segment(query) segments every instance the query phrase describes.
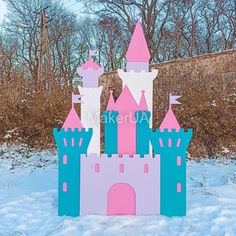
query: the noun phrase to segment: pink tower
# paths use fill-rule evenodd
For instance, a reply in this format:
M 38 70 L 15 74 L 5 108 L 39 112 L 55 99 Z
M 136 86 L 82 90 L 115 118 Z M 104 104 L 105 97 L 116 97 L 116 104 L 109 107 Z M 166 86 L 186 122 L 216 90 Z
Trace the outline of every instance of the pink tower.
M 117 123 L 118 123 L 118 153 L 119 155 L 126 154 L 132 155 L 136 153 L 136 123 L 135 112 L 139 110 L 139 107 L 132 95 L 128 87 L 129 86 L 125 86 L 121 93 L 116 102 L 114 102 L 114 99 L 111 91 L 110 95 L 107 110 L 114 110 L 119 112 L 119 115 Z
M 126 62 L 127 60 L 126 70 L 122 69 L 118 69 L 118 74 L 122 81 L 122 86 L 123 88 L 127 85 L 131 92 L 137 104 L 140 102 L 140 91 L 145 90 L 145 94 L 147 107 L 150 112 L 150 118 L 149 127 L 152 128 L 152 120 L 153 98 L 153 80 L 157 77 L 158 71 L 157 69 L 153 69 L 149 71 L 150 54 L 142 26 L 140 21 L 138 21 L 134 30 L 126 55 Z M 150 145 L 150 147 L 149 154 L 152 150 Z

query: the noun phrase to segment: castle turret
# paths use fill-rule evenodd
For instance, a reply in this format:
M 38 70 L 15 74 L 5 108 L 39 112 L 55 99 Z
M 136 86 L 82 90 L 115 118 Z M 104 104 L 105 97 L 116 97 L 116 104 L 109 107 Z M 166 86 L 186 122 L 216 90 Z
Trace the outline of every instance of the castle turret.
M 118 113 L 119 112 L 115 111 L 115 104 L 112 91 L 110 91 L 110 94 L 108 104 L 106 109 L 107 110 L 103 112 L 104 126 L 104 145 L 105 153 L 109 156 L 111 156 L 113 154 L 117 154 L 118 152 L 118 125 L 117 123 Z
M 127 84 L 136 102 L 138 103 L 140 98 L 140 91 L 145 89 L 145 93 L 148 109 L 151 113 L 150 122 L 150 127 L 152 127 L 152 120 L 153 98 L 153 81 L 157 76 L 158 70 L 149 71 L 149 65 L 150 55 L 140 21 L 138 21 L 135 28 L 128 50 L 126 55 L 127 65 L 126 71 L 118 68 L 118 74 L 122 81 L 123 89 Z
M 64 123 L 63 127 L 59 130 L 56 128 L 53 129 L 53 133 L 58 149 L 59 154 L 58 167 L 58 215 L 79 216 L 80 214 L 80 155 L 83 154 L 87 154 L 88 146 L 92 136 L 92 129 L 85 130 L 76 112 L 73 103 L 71 110 L 68 115 Z
M 161 125 L 161 128 L 152 133 L 150 137 L 150 140 L 154 149 L 154 154 L 160 154 L 160 193 L 161 191 L 160 200 L 160 207 L 161 205 L 160 213 L 161 215 L 172 216 L 182 216 L 186 215 L 186 152 L 192 136 L 192 129 L 188 129 L 188 131 L 184 131 L 184 129 L 180 129 L 178 122 L 173 113 L 170 101 L 169 109 Z M 177 104 L 177 100 L 176 103 L 172 103 L 173 104 Z
M 92 60 L 93 53 L 90 49 L 90 53 L 89 60 L 84 64 L 78 68 L 78 72 L 83 78 L 83 87 L 79 86 L 79 91 L 81 95 L 83 95 L 81 107 L 81 120 L 85 127 L 91 127 L 93 130 L 93 136 L 90 143 L 88 150 L 89 153 L 93 153 L 100 154 L 100 99 L 103 87 L 101 85 L 99 88 L 99 76 L 103 74 L 104 70 Z

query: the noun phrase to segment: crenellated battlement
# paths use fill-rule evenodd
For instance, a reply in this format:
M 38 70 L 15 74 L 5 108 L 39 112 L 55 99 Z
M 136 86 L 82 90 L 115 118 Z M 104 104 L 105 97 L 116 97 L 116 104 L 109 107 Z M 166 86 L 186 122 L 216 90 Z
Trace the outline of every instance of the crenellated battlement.
M 113 154 L 110 158 L 108 155 L 104 154 L 99 155 L 95 154 L 81 154 L 80 157 L 81 165 L 81 169 L 83 172 L 97 174 L 102 174 L 105 176 L 110 176 L 109 173 L 116 175 L 118 174 L 125 175 L 132 175 L 137 172 L 141 175 L 143 174 L 147 174 L 151 172 L 159 172 L 160 155 L 146 155 L 143 159 L 138 153 L 132 156 L 126 155 L 118 156 L 118 154 Z
M 126 71 L 122 69 L 118 69 L 117 71 L 119 76 L 122 80 L 128 78 L 132 78 L 137 81 L 138 80 L 149 80 L 153 81 L 157 76 L 158 74 L 158 70 L 156 69 L 154 69 L 150 71 L 143 70 L 139 71 L 132 70 Z
M 53 128 L 53 134 L 56 141 L 58 147 L 61 148 L 75 148 L 84 152 L 85 154 L 87 151 L 87 149 L 93 133 L 93 129 L 91 128 L 87 129 L 83 128 L 80 130 L 77 128 L 73 129 L 73 130 L 70 128 L 66 129 L 62 128 L 59 130 L 57 128 Z
M 157 153 L 165 151 L 175 148 L 176 149 L 180 149 L 186 151 L 192 136 L 192 129 L 189 129 L 185 131 L 184 129 L 178 129 L 180 130 L 173 129 L 170 131 L 167 129 L 162 130 L 158 129 L 155 130 L 157 131 L 152 132 L 151 130 L 150 135 L 150 141 L 154 149 L 154 153 Z
M 97 155 L 97 154 L 92 153 L 90 154 L 81 154 L 80 157 L 83 158 L 90 159 L 88 158 L 99 159 L 112 159 L 110 158 L 117 159 L 140 159 L 138 158 L 144 159 L 151 158 L 154 159 L 152 158 L 157 158 L 160 156 L 157 154 L 154 155 L 150 154 L 146 154 L 143 156 L 142 156 L 139 154 L 135 154 L 131 155 L 127 154 L 120 155 L 116 154 L 111 154 L 111 156 L 110 156 L 106 154 Z

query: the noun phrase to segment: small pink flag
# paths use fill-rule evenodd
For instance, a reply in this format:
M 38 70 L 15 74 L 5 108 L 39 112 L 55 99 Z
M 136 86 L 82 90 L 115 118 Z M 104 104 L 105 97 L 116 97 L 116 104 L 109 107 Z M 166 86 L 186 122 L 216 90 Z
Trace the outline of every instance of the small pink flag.
M 174 96 L 170 94 L 170 96 L 169 103 L 172 104 L 182 104 L 178 101 L 176 100 L 182 96 Z
M 78 103 L 82 103 L 81 98 L 83 95 L 80 95 L 72 94 L 72 103 L 74 104 Z

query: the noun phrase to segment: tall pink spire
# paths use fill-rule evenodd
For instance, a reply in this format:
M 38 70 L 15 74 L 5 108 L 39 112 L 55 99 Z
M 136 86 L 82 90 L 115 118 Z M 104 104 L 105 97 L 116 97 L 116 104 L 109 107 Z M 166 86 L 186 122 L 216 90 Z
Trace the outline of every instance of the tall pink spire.
M 145 96 L 145 92 L 146 91 L 142 90 L 142 93 L 139 105 L 139 110 L 144 111 L 148 111 L 148 108 Z
M 70 129 L 71 127 L 72 131 L 76 128 L 78 128 L 80 131 L 83 127 L 83 125 L 74 107 L 74 104 L 72 104 L 72 107 L 63 125 L 63 127 L 66 131 L 69 127 Z
M 150 54 L 149 51 L 145 37 L 142 27 L 141 23 L 142 22 L 138 21 L 135 28 L 128 50 L 126 54 L 126 60 L 129 62 L 149 62 L 150 58 Z
M 110 110 L 108 111 L 115 110 L 115 103 L 113 95 L 113 91 L 111 89 L 108 103 L 106 110 L 108 110 L 106 111 Z
M 144 70 L 148 70 L 148 63 L 150 59 L 150 54 L 145 37 L 142 27 L 141 23 L 142 22 L 138 21 L 135 28 L 128 50 L 126 54 L 127 65 L 127 69 L 128 71 L 131 70 L 137 71 Z

